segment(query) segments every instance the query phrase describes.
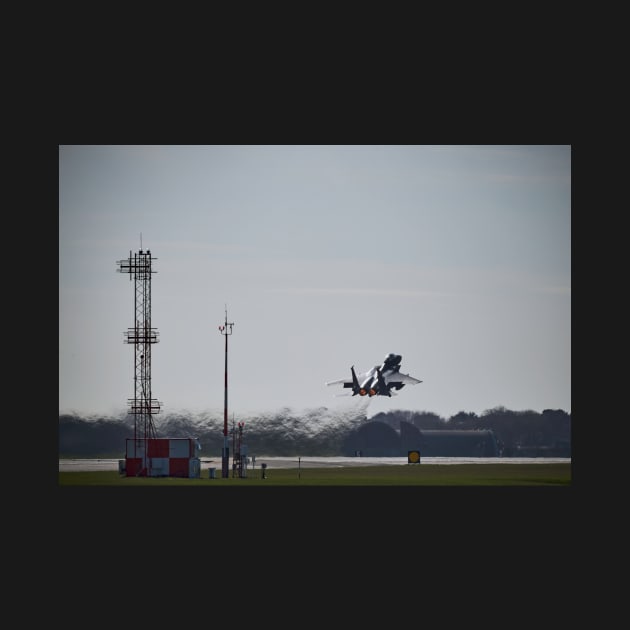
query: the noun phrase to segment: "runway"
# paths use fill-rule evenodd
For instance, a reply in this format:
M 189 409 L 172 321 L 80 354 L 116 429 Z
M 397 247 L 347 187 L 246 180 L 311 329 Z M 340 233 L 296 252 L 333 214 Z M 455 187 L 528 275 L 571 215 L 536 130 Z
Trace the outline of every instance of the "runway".
M 248 470 L 260 469 L 263 463 L 267 465 L 267 469 L 294 468 L 340 467 L 349 466 L 394 465 L 408 464 L 407 457 L 392 458 L 384 457 L 299 457 L 257 457 L 248 464 Z M 59 459 L 59 472 L 84 471 L 96 471 L 119 470 L 119 459 Z M 213 468 L 220 470 L 223 466 L 220 458 L 214 459 L 200 458 L 202 470 Z
M 264 462 L 268 469 L 335 467 L 389 465 L 408 465 L 408 457 L 344 457 L 340 456 L 330 457 L 309 456 L 305 457 L 265 457 L 259 456 L 248 464 L 247 470 L 259 470 Z M 571 463 L 571 458 L 485 457 L 422 457 L 420 464 L 438 464 L 442 465 L 465 464 L 518 464 L 529 463 L 533 464 L 556 463 Z M 59 459 L 59 472 L 110 471 L 119 470 L 119 459 Z M 216 468 L 219 472 L 223 466 L 220 458 L 213 459 L 201 458 L 202 475 L 210 468 Z

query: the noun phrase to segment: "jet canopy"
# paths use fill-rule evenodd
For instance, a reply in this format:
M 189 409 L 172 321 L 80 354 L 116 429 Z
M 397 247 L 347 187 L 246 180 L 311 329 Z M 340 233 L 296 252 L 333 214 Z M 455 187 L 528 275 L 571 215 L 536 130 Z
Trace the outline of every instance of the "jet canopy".
M 401 355 L 397 355 L 393 353 L 389 353 L 384 359 L 384 363 L 389 366 L 400 364 L 402 357 Z

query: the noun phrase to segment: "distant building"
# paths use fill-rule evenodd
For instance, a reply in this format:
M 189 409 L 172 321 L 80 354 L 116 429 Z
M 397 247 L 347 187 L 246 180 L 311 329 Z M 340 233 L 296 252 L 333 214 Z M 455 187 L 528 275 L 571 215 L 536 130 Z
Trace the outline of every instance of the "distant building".
M 395 457 L 406 456 L 409 450 L 419 450 L 422 457 L 430 456 L 457 457 L 499 457 L 497 441 L 492 430 L 421 430 L 409 422 L 401 421 L 399 432 L 385 423 L 376 421 L 363 424 L 347 436 L 342 447 L 343 456 L 352 456 L 359 450 L 364 457 Z
M 350 433 L 343 442 L 342 451 L 342 455 L 352 456 L 359 450 L 364 457 L 396 457 L 402 455 L 400 436 L 398 432 L 388 425 L 382 422 L 369 422 L 362 425 Z
M 492 430 L 422 430 L 419 448 L 423 456 L 472 457 L 499 457 L 499 452 L 496 439 Z

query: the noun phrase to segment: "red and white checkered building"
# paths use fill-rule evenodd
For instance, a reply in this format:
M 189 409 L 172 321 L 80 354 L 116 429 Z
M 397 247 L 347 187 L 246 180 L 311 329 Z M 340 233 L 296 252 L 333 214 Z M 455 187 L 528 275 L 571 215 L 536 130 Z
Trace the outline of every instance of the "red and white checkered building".
M 197 439 L 193 438 L 158 438 L 140 439 L 128 438 L 126 442 L 126 453 L 125 468 L 127 477 L 136 476 L 162 477 L 167 476 L 193 478 L 200 477 L 201 467 L 197 454 L 201 447 Z

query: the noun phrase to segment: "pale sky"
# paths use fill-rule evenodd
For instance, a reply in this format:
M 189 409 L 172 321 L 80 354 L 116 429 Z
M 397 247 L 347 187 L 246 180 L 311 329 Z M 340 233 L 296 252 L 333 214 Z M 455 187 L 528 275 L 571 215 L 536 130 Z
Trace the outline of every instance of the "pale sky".
M 571 146 L 560 146 L 433 146 L 303 145 L 151 146 L 59 146 L 59 412 L 66 413 L 119 415 L 134 395 L 134 346 L 124 343 L 124 334 L 134 323 L 134 281 L 117 271 L 118 262 L 141 249 L 152 251 L 151 318 L 160 342 L 152 346 L 152 395 L 163 404 L 161 414 L 224 409 L 225 339 L 218 330 L 227 315 L 234 326 L 228 341 L 228 416 L 245 419 L 248 413 L 287 408 L 298 410 L 359 403 L 359 397 L 334 397 L 345 390 L 324 385 L 327 381 L 349 377 L 351 364 L 360 373 L 380 363 L 389 352 L 402 355 L 402 370 L 424 382 L 403 388 L 394 398 L 376 397 L 369 401 L 368 415 L 395 409 L 432 412 L 447 418 L 461 411 L 480 413 L 501 405 L 512 410 L 571 409 Z

